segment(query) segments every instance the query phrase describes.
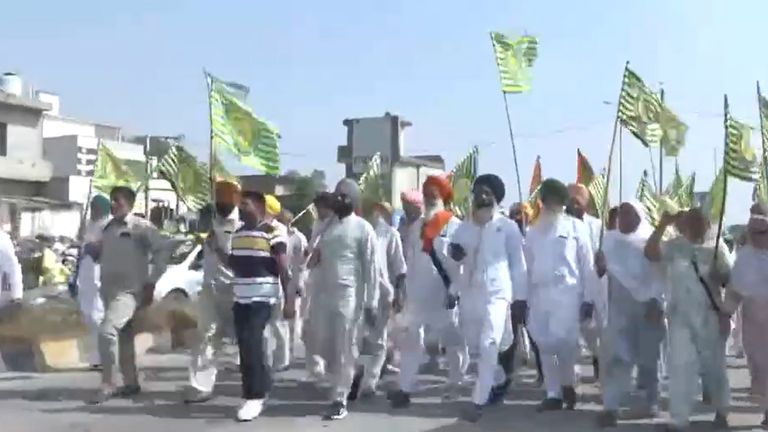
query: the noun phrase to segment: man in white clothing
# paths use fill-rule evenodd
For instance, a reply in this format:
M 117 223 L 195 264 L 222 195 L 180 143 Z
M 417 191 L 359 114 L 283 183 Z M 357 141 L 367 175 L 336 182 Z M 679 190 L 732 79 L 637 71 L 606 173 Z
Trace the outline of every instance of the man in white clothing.
M 98 351 L 98 333 L 104 314 L 104 307 L 99 294 L 100 282 L 100 266 L 90 255 L 82 253 L 77 268 L 77 297 L 83 321 L 89 331 L 89 350 L 88 361 L 93 369 L 100 367 L 101 361 Z M 109 219 L 110 213 L 110 201 L 106 196 L 96 195 L 90 202 L 90 218 L 85 229 L 84 243 L 98 242 Z
M 314 324 L 323 328 L 318 335 L 321 344 L 329 346 L 329 351 L 336 354 L 330 359 L 326 358 L 328 373 L 331 377 L 333 388 L 331 396 L 332 402 L 324 417 L 328 420 L 338 420 L 347 417 L 347 397 L 353 381 L 358 358 L 357 333 L 362 320 L 367 327 L 375 327 L 379 288 L 376 251 L 376 235 L 370 224 L 355 213 L 360 207 L 360 191 L 355 181 L 343 178 L 336 187 L 336 199 L 334 207 L 336 220 L 324 232 L 309 264 L 315 270 L 318 284 L 313 287 L 311 319 Z
M 232 297 L 232 270 L 221 261 L 212 246 L 211 242 L 205 242 L 203 252 L 203 285 L 197 302 L 198 310 L 198 336 L 197 345 L 192 349 L 190 365 L 190 385 L 185 391 L 184 399 L 186 403 L 199 403 L 207 401 L 212 397 L 218 369 L 217 358 L 220 354 L 225 336 L 233 334 Z M 216 183 L 215 200 L 215 214 L 212 224 L 213 245 L 229 254 L 233 234 L 241 225 L 238 208 L 241 196 L 240 186 L 236 183 L 227 181 L 220 181 Z
M 521 299 L 515 314 L 521 313 L 527 304 L 530 308 L 527 326 L 541 353 L 546 397 L 539 407 L 540 411 L 561 410 L 564 404 L 567 409 L 574 409 L 576 402 L 576 389 L 575 366 L 579 353 L 580 322 L 591 318 L 594 311 L 594 290 L 598 283 L 589 230 L 583 222 L 566 214 L 564 210 L 569 197 L 567 186 L 555 179 L 548 179 L 541 183 L 540 193 L 543 209 L 537 223 L 528 230 L 525 247 L 529 278 L 527 299 Z
M 297 340 L 301 339 L 302 329 L 302 321 L 304 317 L 300 312 L 303 308 L 303 300 L 305 296 L 306 270 L 306 255 L 308 247 L 308 242 L 304 234 L 294 226 L 292 224 L 294 217 L 293 213 L 287 209 L 283 209 L 278 219 L 287 229 L 288 237 L 287 253 L 288 255 L 290 279 L 292 286 L 288 289 L 296 294 L 295 317 L 288 321 L 289 329 L 289 358 L 293 360 L 295 347 Z
M 466 420 L 474 422 L 480 419 L 483 407 L 489 402 L 503 337 L 510 317 L 510 306 L 513 299 L 526 299 L 527 273 L 523 250 L 523 238 L 518 227 L 514 222 L 496 210 L 504 197 L 505 189 L 502 180 L 492 173 L 478 176 L 473 186 L 473 209 L 471 219 L 463 221 L 451 237 L 450 250 L 451 257 L 465 266 L 460 291 L 460 312 L 464 336 L 475 352 L 479 352 L 478 367 L 478 376 L 472 395 L 473 408 L 463 414 Z M 508 383 L 502 383 L 503 393 Z
M 361 395 L 365 398 L 374 395 L 387 355 L 387 331 L 395 293 L 402 290 L 405 281 L 406 263 L 403 254 L 403 249 L 399 234 L 391 225 L 392 215 L 392 209 L 388 203 L 383 202 L 374 204 L 370 219 L 377 237 L 376 250 L 379 269 L 379 295 L 377 315 L 377 321 L 374 327 L 366 329 L 363 339 L 361 350 L 362 375 L 359 375 L 359 388 Z M 350 396 L 351 400 L 355 399 L 357 389 L 354 384 Z
M 595 253 L 599 249 L 600 235 L 602 228 L 602 221 L 588 213 L 591 194 L 585 184 L 573 183 L 568 186 L 570 198 L 566 210 L 569 215 L 583 221 L 588 228 L 592 249 Z M 598 287 L 599 296 L 595 299 L 596 303 L 595 311 L 592 319 L 582 322 L 581 327 L 581 333 L 587 348 L 592 356 L 592 361 L 595 379 L 599 379 L 599 346 L 602 323 L 602 318 L 605 314 L 607 297 L 607 280 L 602 278 Z
M 661 270 L 644 258 L 644 247 L 653 230 L 647 219 L 643 206 L 637 202 L 624 202 L 618 208 L 617 229 L 606 230 L 603 250 L 597 253 L 596 264 L 598 275 L 607 275 L 610 290 L 607 323 L 602 335 L 601 345 L 603 364 L 602 386 L 604 411 L 597 419 L 599 427 L 616 427 L 618 420 L 618 415 L 621 404 L 631 390 L 633 366 L 637 368 L 637 383 L 645 397 L 639 412 L 632 417 L 655 417 L 658 407 L 658 364 L 662 340 L 664 336 L 663 305 L 664 285 Z
M 448 244 L 451 236 L 461 222 L 447 208 L 452 199 L 453 192 L 449 182 L 445 177 L 432 175 L 426 179 L 422 188 L 425 206 L 425 215 L 414 229 L 418 229 L 419 236 L 408 236 L 405 252 L 407 259 L 406 287 L 404 311 L 405 331 L 401 348 L 401 359 L 398 390 L 390 394 L 389 398 L 393 408 L 407 408 L 410 404 L 410 395 L 415 389 L 419 367 L 424 357 L 424 345 L 423 330 L 428 326 L 435 332 L 445 350 L 449 368 L 449 386 L 444 398 L 453 399 L 458 396 L 458 388 L 464 378 L 468 359 L 467 348 L 459 327 L 456 292 L 453 284 L 460 275 L 460 266 L 448 256 Z
M 14 244 L 10 236 L 4 231 L 0 229 L 0 314 L 11 313 L 3 310 L 9 308 L 16 309 L 21 305 L 21 301 L 23 297 L 23 287 L 21 267 L 16 253 Z

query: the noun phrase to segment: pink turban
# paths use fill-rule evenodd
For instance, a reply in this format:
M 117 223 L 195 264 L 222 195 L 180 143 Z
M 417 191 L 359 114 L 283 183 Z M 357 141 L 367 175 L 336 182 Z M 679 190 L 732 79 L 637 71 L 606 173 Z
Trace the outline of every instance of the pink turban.
M 405 191 L 401 193 L 400 198 L 403 203 L 408 203 L 413 205 L 420 206 L 423 204 L 423 197 L 422 193 L 418 190 L 413 190 Z

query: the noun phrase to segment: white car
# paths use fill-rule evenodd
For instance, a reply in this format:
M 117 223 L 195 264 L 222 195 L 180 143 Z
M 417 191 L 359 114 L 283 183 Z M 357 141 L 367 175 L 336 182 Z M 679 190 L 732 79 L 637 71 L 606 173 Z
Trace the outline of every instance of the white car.
M 154 297 L 157 302 L 164 299 L 183 300 L 192 300 L 196 299 L 202 287 L 203 279 L 203 250 L 202 245 L 193 239 L 185 238 L 173 238 L 173 251 L 166 270 L 156 283 Z

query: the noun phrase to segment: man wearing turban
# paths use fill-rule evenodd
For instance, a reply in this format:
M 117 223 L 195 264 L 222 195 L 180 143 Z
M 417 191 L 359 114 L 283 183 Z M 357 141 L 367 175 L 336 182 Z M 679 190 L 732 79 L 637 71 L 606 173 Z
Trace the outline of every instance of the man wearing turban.
M 460 266 L 448 256 L 448 244 L 451 236 L 461 222 L 447 208 L 451 201 L 453 193 L 450 183 L 445 177 L 432 175 L 425 180 L 422 191 L 425 208 L 424 216 L 416 223 L 414 229 L 421 230 L 418 237 L 409 235 L 404 246 L 407 259 L 406 290 L 404 310 L 405 332 L 401 349 L 401 360 L 398 390 L 389 395 L 393 408 L 407 408 L 410 404 L 410 396 L 415 387 L 418 371 L 424 355 L 423 331 L 426 326 L 432 329 L 445 349 L 449 368 L 449 386 L 446 398 L 451 399 L 455 398 L 465 374 L 467 363 L 467 349 L 459 328 L 456 291 L 453 284 L 458 281 Z
M 192 349 L 190 369 L 190 386 L 186 390 L 184 399 L 186 403 L 198 403 L 207 401 L 212 397 L 217 374 L 217 358 L 220 354 L 223 338 L 233 334 L 232 300 L 234 295 L 232 289 L 232 271 L 211 248 L 210 241 L 204 244 L 203 263 L 203 285 L 197 301 L 198 311 L 198 330 L 199 344 Z M 233 234 L 241 225 L 238 207 L 241 197 L 240 185 L 229 181 L 218 181 L 215 186 L 215 214 L 211 230 L 214 237 L 215 246 L 228 253 L 231 247 L 231 239 Z
M 541 411 L 559 410 L 563 408 L 573 409 L 576 402 L 576 381 L 574 368 L 579 355 L 580 321 L 591 318 L 594 307 L 594 288 L 599 283 L 594 265 L 594 257 L 589 230 L 585 223 L 565 213 L 565 207 L 569 199 L 568 189 L 563 183 L 555 179 L 548 179 L 541 183 L 540 194 L 543 209 L 537 224 L 531 227 L 527 233 L 525 245 L 529 279 L 528 292 L 519 295 L 513 306 L 513 319 L 519 322 L 526 322 L 525 310 L 529 308 L 527 327 L 540 350 L 546 393 L 546 397 L 539 407 Z
M 309 265 L 313 273 L 313 289 L 310 307 L 310 321 L 318 325 L 313 330 L 313 342 L 329 347 L 325 352 L 326 371 L 330 376 L 332 384 L 332 402 L 324 417 L 329 420 L 340 420 L 347 416 L 347 398 L 353 383 L 358 359 L 357 336 L 360 326 L 364 324 L 369 328 L 376 326 L 376 313 L 380 286 L 376 250 L 376 235 L 372 226 L 357 214 L 361 211 L 360 192 L 356 182 L 350 179 L 342 179 L 336 186 L 333 204 L 335 216 L 320 238 Z
M 572 183 L 568 185 L 569 197 L 569 202 L 567 206 L 567 213 L 572 216 L 583 221 L 589 230 L 593 251 L 597 252 L 600 246 L 600 233 L 602 229 L 602 221 L 588 213 L 588 209 L 590 200 L 590 193 L 587 187 L 583 184 Z M 593 319 L 583 322 L 581 332 L 587 347 L 592 355 L 592 361 L 595 378 L 599 380 L 599 343 L 602 318 L 605 314 L 607 298 L 607 279 L 604 277 L 600 279 L 600 284 L 597 288 L 600 295 L 595 313 Z
M 100 287 L 100 266 L 89 254 L 82 254 L 81 258 L 76 271 L 78 290 L 78 301 L 83 321 L 89 331 L 89 336 L 91 351 L 88 356 L 90 365 L 95 368 L 101 365 L 101 360 L 97 349 L 98 343 L 98 330 L 104 315 L 104 307 L 99 293 Z M 86 225 L 84 242 L 89 243 L 100 241 L 102 233 L 109 219 L 110 213 L 110 199 L 103 195 L 97 195 L 90 201 L 90 218 Z
M 514 300 L 525 299 L 527 290 L 527 272 L 523 249 L 523 238 L 517 225 L 498 211 L 499 206 L 505 195 L 505 188 L 501 179 L 492 173 L 477 176 L 472 189 L 473 199 L 471 220 L 464 220 L 451 236 L 450 255 L 457 262 L 463 265 L 464 277 L 459 292 L 461 298 L 460 309 L 464 337 L 473 351 L 480 355 L 477 362 L 478 376 L 472 395 L 473 409 L 464 413 L 465 419 L 474 422 L 480 419 L 483 407 L 490 402 L 499 402 L 512 380 L 496 383 L 495 378 L 499 355 L 507 338 L 511 340 L 510 306 Z M 494 384 L 499 385 L 493 393 Z

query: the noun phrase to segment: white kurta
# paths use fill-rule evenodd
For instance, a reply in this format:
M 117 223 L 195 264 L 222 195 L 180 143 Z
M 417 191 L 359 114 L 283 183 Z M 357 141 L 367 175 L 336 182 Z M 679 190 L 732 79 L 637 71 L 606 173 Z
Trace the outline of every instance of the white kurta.
M 577 344 L 579 338 L 580 306 L 583 301 L 594 301 L 596 288 L 599 282 L 594 267 L 594 258 L 588 228 L 582 221 L 566 215 L 562 215 L 554 221 L 541 220 L 528 230 L 525 247 L 529 278 L 528 300 L 530 311 L 528 327 L 534 340 L 542 350 L 554 350 L 563 345 Z
M 670 347 L 669 372 L 670 412 L 673 422 L 681 427 L 688 424 L 700 375 L 708 389 L 714 409 L 726 414 L 730 400 L 730 392 L 725 360 L 725 335 L 720 334 L 718 317 L 713 309 L 691 261 L 697 261 L 700 274 L 714 290 L 712 283 L 708 278 L 714 255 L 714 241 L 701 245 L 694 245 L 681 236 L 665 242 L 662 246 L 662 262 L 665 267 L 668 290 L 667 297 L 667 307 Z M 717 265 L 721 273 L 728 274 L 732 266 L 732 258 L 725 245 L 721 243 Z
M 446 349 L 449 365 L 449 380 L 455 385 L 463 380 L 467 360 L 466 345 L 459 327 L 458 308 L 447 310 L 445 303 L 447 289 L 428 254 L 423 249 L 423 243 L 420 235 L 424 222 L 423 218 L 409 226 L 407 242 L 404 246 L 407 262 L 406 285 L 406 301 L 404 309 L 405 334 L 402 348 L 400 389 L 408 394 L 414 388 L 419 367 L 424 359 L 424 330 L 428 327 Z M 448 257 L 449 240 L 461 222 L 455 217 L 448 222 L 439 236 L 433 240 L 434 251 L 452 282 L 451 290 L 455 293 L 461 272 L 460 266 Z
M 502 215 L 496 213 L 489 222 L 482 226 L 470 221 L 464 221 L 453 234 L 450 242 L 461 245 L 467 254 L 463 261 L 464 271 L 460 292 L 461 298 L 460 313 L 465 340 L 471 345 L 471 349 L 480 354 L 478 362 L 478 376 L 473 393 L 473 402 L 478 405 L 484 405 L 487 401 L 489 393 L 494 383 L 494 377 L 505 332 L 511 333 L 510 316 L 510 304 L 513 299 L 525 299 L 527 290 L 527 273 L 523 250 L 523 239 L 518 227 L 514 222 Z
M 391 307 L 394 296 L 394 284 L 398 276 L 406 274 L 406 265 L 400 236 L 396 229 L 383 221 L 378 221 L 375 226 L 375 231 L 377 239 L 376 246 L 377 263 L 379 270 L 379 294 L 377 322 L 374 328 L 365 328 L 365 337 L 361 354 L 365 355 L 364 362 L 365 373 L 362 385 L 362 389 L 374 389 L 379 380 L 380 372 L 386 359 L 387 341 L 387 330 L 391 314 Z
M 203 394 L 212 392 L 216 381 L 217 371 L 217 358 L 221 350 L 223 339 L 227 336 L 234 336 L 232 306 L 233 299 L 232 282 L 233 275 L 231 269 L 222 262 L 206 242 L 203 253 L 203 285 L 197 301 L 198 315 L 198 332 L 199 344 L 193 348 L 190 361 L 190 386 Z M 215 216 L 212 227 L 217 247 L 228 254 L 231 248 L 231 237 L 240 225 L 239 212 L 236 207 L 227 217 Z
M 9 235 L 5 232 L 0 230 L 0 306 L 13 300 L 20 300 L 23 296 L 23 290 L 22 273 L 20 264 L 16 254 L 14 245 Z
M 313 290 L 309 314 L 312 330 L 318 332 L 313 336 L 324 352 L 321 354 L 327 363 L 327 372 L 332 374 L 335 387 L 333 394 L 334 400 L 344 400 L 353 380 L 357 358 L 357 331 L 364 308 L 375 308 L 378 304 L 379 274 L 376 253 L 376 234 L 368 222 L 353 214 L 343 219 L 332 222 L 321 237 L 318 246 L 320 253 L 320 261 Z
M 100 289 L 100 265 L 89 255 L 84 254 L 81 260 L 78 271 L 78 301 L 83 321 L 89 332 L 88 339 L 90 344 L 88 358 L 89 363 L 93 365 L 101 364 L 98 352 L 98 330 L 104 316 L 104 307 L 99 293 Z M 102 233 L 109 219 L 104 218 L 97 221 L 88 221 L 85 231 L 84 243 L 89 243 L 101 241 Z

